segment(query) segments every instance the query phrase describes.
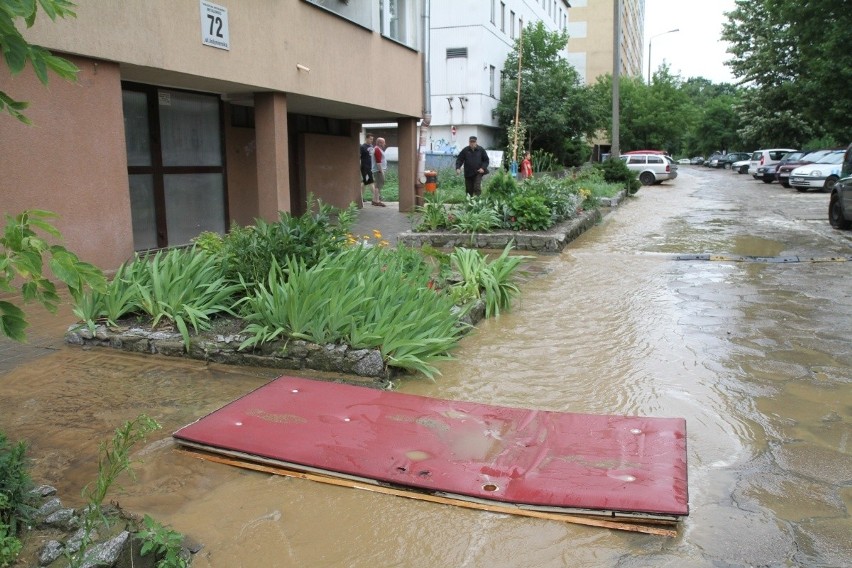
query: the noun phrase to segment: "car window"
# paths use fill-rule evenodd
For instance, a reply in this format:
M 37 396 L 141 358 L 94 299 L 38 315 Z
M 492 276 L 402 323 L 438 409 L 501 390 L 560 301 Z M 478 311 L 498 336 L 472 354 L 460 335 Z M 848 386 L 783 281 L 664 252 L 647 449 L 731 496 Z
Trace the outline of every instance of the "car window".
M 789 161 L 800 160 L 805 154 L 802 152 L 791 152 L 784 156 L 783 160 Z
M 664 159 L 659 156 L 648 156 L 648 163 L 657 164 L 659 164 L 664 163 Z
M 751 160 L 755 161 L 759 161 L 761 158 L 761 152 L 757 151 L 758 152 L 754 152 L 751 157 Z
M 630 156 L 628 162 L 630 164 L 642 164 L 646 163 L 645 157 L 643 156 Z
M 837 152 L 835 153 L 831 153 L 825 156 L 819 160 L 814 163 L 820 164 L 838 164 L 842 163 L 843 159 L 843 152 Z
M 770 151 L 769 154 L 770 159 L 775 160 L 780 160 L 789 152 L 785 151 Z

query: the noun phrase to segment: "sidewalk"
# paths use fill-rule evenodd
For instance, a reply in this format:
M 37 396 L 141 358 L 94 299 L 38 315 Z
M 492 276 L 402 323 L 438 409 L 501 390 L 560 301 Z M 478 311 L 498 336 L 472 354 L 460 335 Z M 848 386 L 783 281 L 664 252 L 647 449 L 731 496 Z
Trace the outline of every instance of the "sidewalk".
M 380 231 L 383 239 L 387 241 L 391 246 L 395 246 L 397 242 L 397 236 L 401 233 L 412 229 L 411 213 L 405 213 L 399 212 L 399 202 L 386 202 L 386 207 L 373 206 L 366 200 L 364 207 L 356 212 L 356 219 L 352 227 L 352 234 L 356 236 L 372 236 L 374 230 Z

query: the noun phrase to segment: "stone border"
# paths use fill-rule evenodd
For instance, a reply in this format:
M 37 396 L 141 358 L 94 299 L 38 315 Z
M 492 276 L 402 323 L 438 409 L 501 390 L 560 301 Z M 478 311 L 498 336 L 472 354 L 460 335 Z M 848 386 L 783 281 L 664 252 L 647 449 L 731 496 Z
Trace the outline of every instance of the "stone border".
M 567 244 L 600 221 L 603 216 L 599 208 L 591 211 L 585 211 L 576 218 L 559 223 L 547 231 L 499 231 L 475 234 L 446 231 L 437 231 L 423 232 L 407 231 L 398 235 L 397 242 L 413 248 L 421 248 L 426 245 L 438 248 L 466 247 L 470 248 L 503 249 L 513 240 L 515 249 L 546 253 L 556 253 L 562 251 Z M 617 207 L 627 194 L 625 189 L 612 198 L 601 198 L 601 207 Z
M 347 375 L 355 384 L 371 383 L 385 387 L 391 379 L 405 371 L 387 366 L 379 349 L 356 349 L 344 344 L 318 344 L 302 340 L 292 340 L 271 342 L 253 350 L 239 351 L 238 347 L 248 337 L 237 334 L 226 335 L 213 333 L 190 336 L 190 349 L 186 351 L 181 334 L 173 331 L 156 331 L 133 325 L 120 325 L 116 327 L 97 325 L 94 332 L 82 324 L 73 324 L 66 332 L 64 342 L 86 348 L 99 347 L 118 349 L 130 352 L 187 358 L 223 364 L 298 370 L 308 369 Z M 465 325 L 474 326 L 485 317 L 485 303 L 480 299 L 462 320 Z

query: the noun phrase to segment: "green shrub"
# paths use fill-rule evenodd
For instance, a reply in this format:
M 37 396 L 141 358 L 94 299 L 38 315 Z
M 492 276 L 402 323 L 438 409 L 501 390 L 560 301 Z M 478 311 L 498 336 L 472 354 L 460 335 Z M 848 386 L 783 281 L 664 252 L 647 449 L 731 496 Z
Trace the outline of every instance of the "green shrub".
M 243 289 L 241 285 L 228 280 L 217 258 L 197 249 L 193 248 L 157 252 L 150 261 L 138 260 L 147 271 L 148 277 L 137 280 L 134 284 L 139 305 L 142 311 L 152 318 L 152 327 L 156 327 L 161 319 L 165 318 L 174 324 L 183 337 L 185 347 L 189 351 L 189 325 L 194 331 L 210 329 L 210 316 L 226 313 L 233 314 L 231 308 L 239 291 Z
M 456 248 L 450 256 L 450 261 L 453 268 L 458 271 L 461 281 L 451 287 L 458 293 L 454 295 L 466 298 L 484 296 L 486 312 L 486 317 L 491 317 L 499 314 L 501 309 L 509 309 L 513 297 L 521 293 L 513 281 L 515 271 L 522 261 L 530 257 L 522 256 L 508 256 L 514 244 L 508 243 L 498 259 L 488 264 L 488 256 L 472 249 Z
M 279 212 L 279 221 L 272 223 L 257 218 L 253 226 L 243 227 L 233 224 L 228 234 L 222 239 L 221 246 L 212 238 L 202 234 L 195 245 L 217 254 L 223 265 L 226 277 L 237 282 L 240 277 L 250 286 L 267 278 L 274 258 L 280 266 L 288 257 L 293 256 L 304 260 L 308 266 L 314 266 L 322 257 L 345 248 L 356 210 L 354 204 L 347 209 L 341 210 L 308 197 L 309 212 L 297 217 L 287 212 Z
M 525 230 L 536 231 L 545 230 L 553 224 L 552 216 L 550 208 L 545 204 L 545 200 L 541 195 L 527 194 L 518 194 L 513 197 L 511 203 L 511 207 L 515 215 L 515 219 L 511 227 L 516 230 Z
M 450 225 L 447 208 L 444 202 L 437 193 L 434 195 L 427 195 L 423 206 L 418 206 L 417 211 L 421 216 L 419 224 L 417 228 L 418 231 L 431 230 L 436 230 L 449 227 Z
M 491 199 L 500 199 L 509 200 L 518 190 L 518 184 L 514 177 L 508 172 L 499 168 L 484 185 L 483 195 Z
M 632 193 L 635 193 L 641 185 L 638 179 L 637 173 L 629 169 L 625 163 L 620 159 L 611 157 L 602 163 L 594 165 L 603 172 L 604 180 L 611 183 L 620 183 Z
M 6 526 L 9 536 L 16 536 L 27 524 L 33 515 L 36 498 L 31 492 L 33 484 L 29 474 L 27 461 L 25 457 L 26 449 L 24 442 L 11 443 L 1 431 L 0 434 L 0 526 Z
M 419 371 L 431 379 L 437 371 L 432 363 L 449 357 L 449 351 L 456 346 L 463 329 L 458 323 L 461 315 L 449 296 L 435 292 L 429 285 L 432 269 L 423 259 L 408 252 L 378 247 L 365 248 L 358 246 L 325 258 L 312 268 L 292 257 L 281 268 L 274 264 L 266 281 L 243 301 L 242 312 L 248 325 L 244 331 L 249 337 L 240 345 L 241 350 L 279 339 L 298 338 L 319 343 L 346 343 L 356 348 L 379 348 L 388 366 Z
M 547 151 L 540 149 L 538 149 L 532 152 L 531 156 L 533 171 L 535 173 L 551 172 L 561 168 L 557 158 L 555 155 Z

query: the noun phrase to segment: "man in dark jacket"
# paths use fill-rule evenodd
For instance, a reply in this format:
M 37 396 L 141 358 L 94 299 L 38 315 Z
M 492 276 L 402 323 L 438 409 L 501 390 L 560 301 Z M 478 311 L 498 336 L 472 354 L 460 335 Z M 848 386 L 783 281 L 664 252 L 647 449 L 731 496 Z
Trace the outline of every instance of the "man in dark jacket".
M 467 195 L 473 196 L 477 196 L 481 194 L 481 183 L 483 175 L 487 174 L 489 163 L 489 159 L 487 153 L 484 148 L 478 146 L 476 136 L 469 137 L 469 145 L 462 150 L 457 157 L 455 166 L 458 173 L 462 173 L 462 165 L 464 169 L 465 186 Z

